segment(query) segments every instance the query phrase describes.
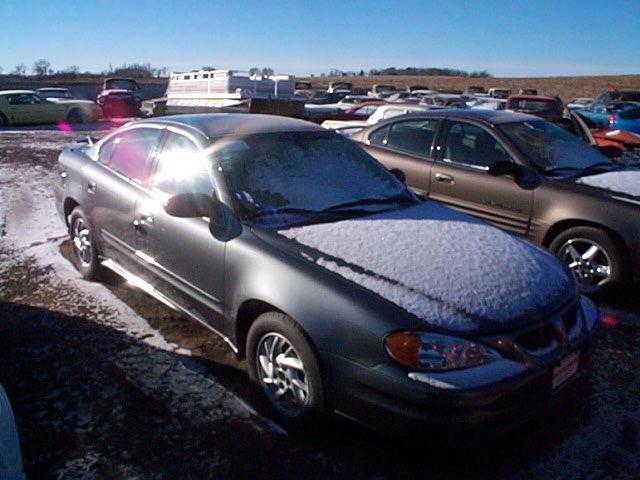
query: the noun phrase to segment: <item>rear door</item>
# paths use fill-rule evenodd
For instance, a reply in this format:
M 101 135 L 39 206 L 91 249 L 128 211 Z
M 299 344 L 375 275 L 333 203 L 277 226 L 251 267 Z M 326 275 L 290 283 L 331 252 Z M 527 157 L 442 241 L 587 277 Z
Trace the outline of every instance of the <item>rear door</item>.
M 205 218 L 179 218 L 168 215 L 163 208 L 164 202 L 173 195 L 184 193 L 200 193 L 211 196 L 215 193 L 212 180 L 211 163 L 200 149 L 196 139 L 170 127 L 167 131 L 166 139 L 148 181 L 148 188 L 139 197 L 135 208 L 136 238 L 138 253 L 142 263 L 144 277 L 158 290 L 218 331 L 223 331 L 222 300 L 224 292 L 224 261 L 225 243 L 214 238 L 209 230 L 209 221 Z
M 397 168 L 402 170 L 406 176 L 406 183 L 419 194 L 424 195 L 428 193 L 431 167 L 433 162 L 431 158 L 432 147 L 438 129 L 439 119 L 407 119 L 388 124 L 371 132 L 365 143 L 364 148 L 389 169 Z
M 442 140 L 436 148 L 438 155 L 432 170 L 431 181 L 430 198 L 447 204 L 454 208 L 483 219 L 501 228 L 523 235 L 528 231 L 533 199 L 533 191 L 520 188 L 511 176 L 493 176 L 488 174 L 488 166 L 499 160 L 514 161 L 502 143 L 485 127 L 478 124 L 456 120 L 447 120 L 444 126 Z
M 95 231 L 99 233 L 100 245 L 103 255 L 116 261 L 135 274 L 139 273 L 136 253 L 134 219 L 134 208 L 138 197 L 144 190 L 143 179 L 147 177 L 150 161 L 154 158 L 159 142 L 164 130 L 159 128 L 142 127 L 125 130 L 115 135 L 102 145 L 98 154 L 98 162 L 88 162 L 83 169 L 84 186 L 87 213 Z

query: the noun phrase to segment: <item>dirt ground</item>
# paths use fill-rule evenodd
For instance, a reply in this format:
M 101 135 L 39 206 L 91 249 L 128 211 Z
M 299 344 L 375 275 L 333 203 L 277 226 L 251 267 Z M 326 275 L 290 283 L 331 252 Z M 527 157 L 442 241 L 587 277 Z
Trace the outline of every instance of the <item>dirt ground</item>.
M 16 414 L 27 478 L 95 479 L 120 478 L 326 478 L 383 479 L 437 478 L 640 478 L 640 295 L 637 285 L 599 302 L 607 317 L 593 356 L 593 370 L 585 383 L 569 399 L 507 434 L 443 447 L 436 437 L 399 438 L 373 433 L 346 420 L 332 417 L 314 432 L 287 433 L 271 420 L 257 388 L 249 382 L 243 362 L 237 361 L 224 342 L 202 327 L 112 277 L 99 284 L 82 281 L 69 261 L 70 245 L 54 207 L 51 187 L 57 155 L 78 133 L 64 133 L 45 127 L 38 129 L 13 129 L 0 132 L 0 381 L 7 391 Z M 84 133 L 99 136 L 113 125 L 89 125 Z
M 298 79 L 304 81 L 311 81 L 315 88 L 327 88 L 329 81 L 346 81 L 353 82 L 354 87 L 369 88 L 374 84 L 390 84 L 402 89 L 414 85 L 426 86 L 435 90 L 458 90 L 463 91 L 470 86 L 474 85 L 486 87 L 509 88 L 515 93 L 524 88 L 536 88 L 539 94 L 550 95 L 558 95 L 566 102 L 578 97 L 595 97 L 598 93 L 609 90 L 613 85 L 620 90 L 640 90 L 640 75 L 596 76 L 517 78 L 476 78 L 433 76 L 387 76 L 321 77 Z

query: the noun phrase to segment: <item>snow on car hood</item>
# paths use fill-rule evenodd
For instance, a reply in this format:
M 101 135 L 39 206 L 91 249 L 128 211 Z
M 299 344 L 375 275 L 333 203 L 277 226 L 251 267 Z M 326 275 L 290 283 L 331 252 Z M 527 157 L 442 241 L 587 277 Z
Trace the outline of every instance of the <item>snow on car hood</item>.
M 430 201 L 414 207 L 331 223 L 309 225 L 278 231 L 281 235 L 313 249 L 310 258 L 318 264 L 370 290 L 433 325 L 457 332 L 494 331 L 517 326 L 549 314 L 567 302 L 576 292 L 570 273 L 557 259 L 540 248 L 480 221 Z
M 577 178 L 576 182 L 618 193 L 621 193 L 637 197 L 640 197 L 640 170 L 636 168 L 609 172 Z

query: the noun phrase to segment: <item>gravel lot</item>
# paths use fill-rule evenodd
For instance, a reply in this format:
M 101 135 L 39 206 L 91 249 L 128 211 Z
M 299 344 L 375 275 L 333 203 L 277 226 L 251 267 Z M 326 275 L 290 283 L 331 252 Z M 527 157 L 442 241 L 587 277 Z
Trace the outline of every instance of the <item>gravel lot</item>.
M 640 319 L 638 286 L 599 302 L 608 316 L 593 357 L 594 370 L 583 386 L 565 402 L 510 433 L 478 442 L 473 447 L 452 445 L 441 448 L 435 438 L 395 438 L 376 434 L 338 418 L 331 418 L 319 431 L 289 435 L 269 419 L 257 389 L 249 382 L 243 362 L 238 362 L 223 342 L 202 327 L 113 278 L 100 285 L 82 280 L 68 261 L 70 248 L 63 225 L 56 214 L 50 185 L 54 178 L 52 168 L 60 150 L 79 134 L 47 128 L 0 130 L 0 377 L 15 410 L 28 478 L 424 478 L 478 477 L 509 478 L 640 478 Z M 101 135 L 113 125 L 88 125 L 83 134 Z

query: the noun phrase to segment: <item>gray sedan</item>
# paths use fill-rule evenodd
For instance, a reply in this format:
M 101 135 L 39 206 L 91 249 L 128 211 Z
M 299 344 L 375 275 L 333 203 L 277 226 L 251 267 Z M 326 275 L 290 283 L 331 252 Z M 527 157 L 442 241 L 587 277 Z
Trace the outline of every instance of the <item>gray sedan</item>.
M 98 278 L 107 267 L 148 293 L 217 332 L 240 357 L 247 357 L 251 377 L 261 386 L 279 421 L 292 426 L 306 425 L 331 410 L 378 428 L 404 427 L 417 428 L 425 424 L 464 427 L 520 419 L 554 400 L 580 377 L 588 364 L 589 348 L 600 319 L 594 304 L 579 295 L 572 274 L 557 258 L 490 225 L 430 201 L 422 201 L 405 187 L 398 172 L 390 172 L 350 140 L 310 123 L 280 117 L 241 115 L 189 115 L 134 122 L 93 143 L 67 149 L 59 157 L 60 180 L 56 188 L 59 211 L 73 241 L 76 266 L 86 278 Z

